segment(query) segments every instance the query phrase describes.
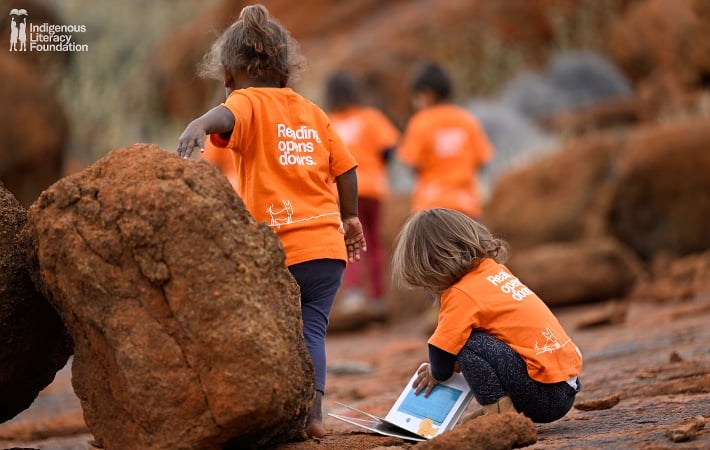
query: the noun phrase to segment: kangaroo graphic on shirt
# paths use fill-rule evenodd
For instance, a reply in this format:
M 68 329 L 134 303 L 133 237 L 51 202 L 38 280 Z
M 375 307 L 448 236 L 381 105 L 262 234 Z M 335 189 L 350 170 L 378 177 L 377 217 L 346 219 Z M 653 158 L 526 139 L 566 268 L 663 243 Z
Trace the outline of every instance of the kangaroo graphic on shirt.
M 274 208 L 274 204 L 271 204 L 267 209 L 268 214 L 269 212 L 271 218 L 270 225 L 271 226 L 279 227 L 283 224 L 289 224 L 293 222 L 292 216 L 294 211 L 291 204 L 291 200 L 282 200 L 283 208 L 276 210 Z
M 556 335 L 548 328 L 540 332 L 545 341 L 541 348 L 536 339 L 534 350 L 535 349 L 536 354 L 547 353 L 545 352 L 551 353 L 556 350 L 563 347 L 570 341 L 568 339 L 565 343 L 560 343 Z

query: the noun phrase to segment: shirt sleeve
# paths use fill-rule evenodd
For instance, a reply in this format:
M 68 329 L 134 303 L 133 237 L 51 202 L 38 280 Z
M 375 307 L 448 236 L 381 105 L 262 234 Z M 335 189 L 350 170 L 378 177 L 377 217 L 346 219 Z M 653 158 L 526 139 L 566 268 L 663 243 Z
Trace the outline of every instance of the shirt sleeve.
M 216 139 L 211 137 L 212 142 L 216 145 L 234 150 L 243 153 L 248 150 L 241 145 L 242 138 L 241 133 L 243 123 L 249 123 L 253 115 L 253 108 L 251 103 L 247 97 L 238 93 L 238 91 L 234 91 L 229 96 L 225 102 L 220 105 L 230 110 L 234 117 L 234 127 L 228 140 L 223 139 L 219 137 Z
M 439 313 L 437 326 L 428 343 L 452 354 L 457 355 L 466 343 L 472 330 L 479 327 L 478 309 L 474 300 L 466 294 L 455 288 L 452 288 L 442 296 L 440 312 Z
M 431 374 L 436 380 L 442 382 L 448 380 L 453 375 L 455 362 L 456 362 L 457 355 L 452 354 L 440 349 L 432 344 L 428 344 L 429 354 L 429 359 L 431 367 Z
M 402 140 L 402 142 L 397 151 L 397 158 L 403 163 L 411 167 L 416 168 L 420 166 L 423 157 L 425 138 L 423 134 L 423 128 L 419 126 L 419 122 L 414 116 L 406 128 Z

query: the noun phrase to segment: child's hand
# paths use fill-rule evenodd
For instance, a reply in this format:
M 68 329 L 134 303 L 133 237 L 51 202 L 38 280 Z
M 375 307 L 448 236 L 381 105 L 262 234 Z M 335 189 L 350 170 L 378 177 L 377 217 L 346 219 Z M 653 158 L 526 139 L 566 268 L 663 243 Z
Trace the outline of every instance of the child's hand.
M 185 158 L 189 158 L 195 148 L 199 148 L 201 152 L 204 152 L 204 144 L 207 134 L 231 134 L 235 124 L 235 120 L 234 116 L 230 110 L 220 105 L 211 109 L 200 117 L 194 120 L 188 125 L 179 138 L 177 151 L 178 155 Z
M 419 394 L 424 389 L 424 396 L 427 397 L 438 383 L 431 374 L 430 369 L 430 364 L 426 363 L 419 368 L 417 372 L 417 376 L 413 383 L 412 387 L 415 388 L 415 394 Z
M 351 217 L 353 218 L 344 219 L 343 222 L 344 237 L 348 255 L 348 259 L 351 263 L 360 260 L 361 256 L 361 252 L 367 251 L 365 239 L 362 227 L 358 217 Z
M 184 158 L 189 158 L 196 147 L 200 149 L 201 152 L 204 152 L 204 144 L 206 137 L 206 132 L 200 125 L 198 121 L 192 121 L 183 132 L 179 138 L 177 151 L 178 155 Z

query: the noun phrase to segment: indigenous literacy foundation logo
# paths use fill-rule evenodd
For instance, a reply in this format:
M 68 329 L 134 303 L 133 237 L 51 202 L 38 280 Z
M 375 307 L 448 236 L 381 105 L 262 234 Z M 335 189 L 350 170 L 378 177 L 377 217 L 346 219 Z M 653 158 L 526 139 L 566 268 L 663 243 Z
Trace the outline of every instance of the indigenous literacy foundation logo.
M 39 25 L 28 22 L 28 13 L 26 9 L 12 9 L 9 14 L 11 17 L 10 25 L 11 29 L 10 38 L 10 51 L 68 52 L 81 52 L 88 51 L 88 45 L 73 42 L 73 34 L 86 32 L 86 25 L 62 25 L 50 24 L 46 22 Z

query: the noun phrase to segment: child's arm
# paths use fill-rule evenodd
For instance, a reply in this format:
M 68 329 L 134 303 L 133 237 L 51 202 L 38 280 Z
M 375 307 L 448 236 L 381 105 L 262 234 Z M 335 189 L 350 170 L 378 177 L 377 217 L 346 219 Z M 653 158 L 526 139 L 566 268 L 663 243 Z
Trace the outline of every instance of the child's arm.
M 207 134 L 220 134 L 227 138 L 231 133 L 235 124 L 235 119 L 232 113 L 226 108 L 222 106 L 217 106 L 191 122 L 183 132 L 179 138 L 177 152 L 179 156 L 186 158 L 190 157 L 195 147 L 199 148 L 201 152 L 204 151 L 204 142 Z
M 457 355 L 452 354 L 441 349 L 431 344 L 428 344 L 429 359 L 431 364 L 431 368 L 430 372 L 434 378 L 439 381 L 446 381 L 452 376 L 455 369 Z
M 357 194 L 357 178 L 355 168 L 354 168 L 335 178 L 338 191 L 341 219 L 343 223 L 345 243 L 347 250 L 349 262 L 359 261 L 361 252 L 367 250 L 364 236 L 361 224 L 358 217 Z

